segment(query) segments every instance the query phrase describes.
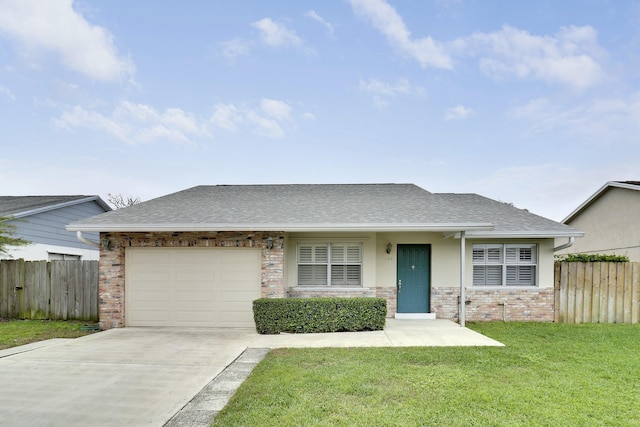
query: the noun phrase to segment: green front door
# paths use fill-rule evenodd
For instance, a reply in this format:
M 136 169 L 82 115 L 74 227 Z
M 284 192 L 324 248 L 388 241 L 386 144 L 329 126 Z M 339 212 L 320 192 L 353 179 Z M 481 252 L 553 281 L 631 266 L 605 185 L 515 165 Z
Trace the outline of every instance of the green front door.
M 406 245 L 397 245 L 397 313 L 430 313 L 430 245 L 406 244 Z

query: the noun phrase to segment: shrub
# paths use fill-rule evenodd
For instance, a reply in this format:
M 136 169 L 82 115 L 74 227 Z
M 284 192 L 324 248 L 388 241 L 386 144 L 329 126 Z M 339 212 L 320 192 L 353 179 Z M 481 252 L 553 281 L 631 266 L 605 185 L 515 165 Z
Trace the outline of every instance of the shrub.
M 373 298 L 362 297 L 358 298 L 263 298 L 253 301 L 253 312 L 257 331 L 261 334 L 276 334 L 281 332 L 304 333 L 380 330 L 384 328 L 387 309 L 385 298 Z
M 556 261 L 567 262 L 628 262 L 629 260 L 628 256 L 618 255 L 594 254 L 588 254 L 581 253 L 577 254 L 570 254 L 563 256 L 558 256 Z

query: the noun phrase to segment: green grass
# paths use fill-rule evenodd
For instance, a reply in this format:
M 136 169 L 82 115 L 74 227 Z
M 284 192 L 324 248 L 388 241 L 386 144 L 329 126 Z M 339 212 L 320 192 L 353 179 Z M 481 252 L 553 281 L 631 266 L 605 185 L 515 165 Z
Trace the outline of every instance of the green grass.
M 94 327 L 98 324 L 94 322 L 64 321 L 30 320 L 8 320 L 0 319 L 0 350 L 35 342 L 55 338 L 74 338 L 89 334 L 94 331 L 86 330 L 85 326 Z
M 574 325 L 531 323 L 481 323 L 469 325 L 472 329 L 505 343 L 506 347 L 307 349 L 286 349 L 272 351 L 256 368 L 214 422 L 214 426 L 317 426 L 342 425 L 370 426 L 635 426 L 640 425 L 640 325 Z

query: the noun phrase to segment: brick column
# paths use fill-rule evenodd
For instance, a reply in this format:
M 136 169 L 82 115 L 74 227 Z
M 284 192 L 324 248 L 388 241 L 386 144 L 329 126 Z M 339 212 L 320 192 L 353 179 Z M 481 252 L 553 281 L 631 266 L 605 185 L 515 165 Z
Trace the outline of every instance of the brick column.
M 270 249 L 264 244 L 262 244 L 262 266 L 261 289 L 261 296 L 264 298 L 282 298 L 286 297 L 286 291 L 284 281 L 284 232 L 268 233 L 264 232 L 262 242 L 265 242 L 266 238 L 271 237 L 274 246 Z
M 100 241 L 110 241 L 110 247 L 100 247 L 99 272 L 99 283 L 98 287 L 99 301 L 99 323 L 101 330 L 121 327 L 125 326 L 124 297 L 124 264 L 125 256 L 124 249 L 118 239 L 114 239 L 109 233 L 100 233 Z

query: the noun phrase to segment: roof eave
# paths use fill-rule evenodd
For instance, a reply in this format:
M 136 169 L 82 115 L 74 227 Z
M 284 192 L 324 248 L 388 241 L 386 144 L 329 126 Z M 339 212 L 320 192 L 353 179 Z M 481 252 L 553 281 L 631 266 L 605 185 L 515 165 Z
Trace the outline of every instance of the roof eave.
M 66 202 L 53 204 L 34 209 L 19 212 L 9 215 L 10 217 L 15 218 L 22 218 L 33 215 L 58 209 L 76 205 L 88 202 L 95 201 L 99 205 L 107 212 L 113 209 L 107 204 L 98 196 L 89 196 L 82 198 L 76 199 Z
M 585 233 L 578 231 L 564 231 L 543 230 L 539 231 L 507 231 L 485 232 L 480 231 L 478 232 L 471 231 L 465 233 L 465 237 L 469 239 L 490 238 L 528 239 L 535 238 L 552 238 L 575 237 L 583 237 Z
M 363 232 L 420 231 L 444 232 L 477 231 L 492 231 L 495 225 L 488 223 L 457 223 L 435 224 L 406 224 L 402 223 L 396 224 L 141 224 L 118 224 L 104 225 L 82 224 L 69 224 L 66 228 L 69 231 L 98 232 L 176 232 L 199 231 L 273 231 L 296 232 L 318 232 L 359 231 Z

